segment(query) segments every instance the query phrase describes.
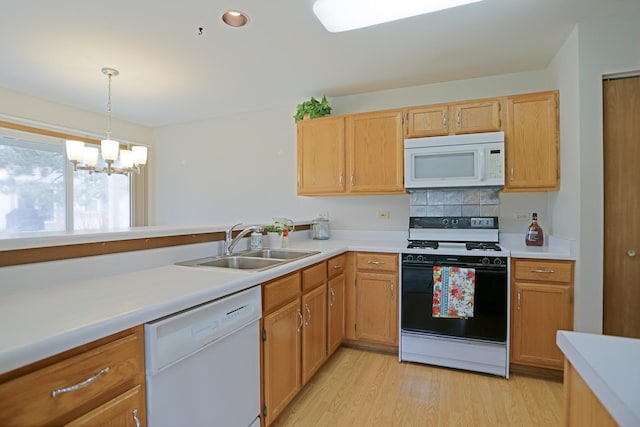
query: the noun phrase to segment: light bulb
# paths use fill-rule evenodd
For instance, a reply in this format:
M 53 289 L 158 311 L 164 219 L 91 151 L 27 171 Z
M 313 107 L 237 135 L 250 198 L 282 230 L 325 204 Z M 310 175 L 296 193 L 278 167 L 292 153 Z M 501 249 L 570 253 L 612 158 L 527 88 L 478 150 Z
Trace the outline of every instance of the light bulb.
M 132 167 L 134 163 L 134 160 L 132 151 L 123 149 L 124 150 L 120 150 L 120 166 L 121 168 L 128 169 Z
M 131 149 L 133 154 L 133 158 L 134 164 L 139 165 L 145 165 L 147 161 L 147 147 L 143 146 L 133 146 Z
M 76 161 L 78 162 L 82 161 L 83 157 L 84 146 L 84 142 L 75 140 L 66 140 L 66 150 L 67 158 L 71 161 Z
M 119 147 L 119 143 L 114 140 L 101 140 L 101 149 L 102 155 L 105 161 L 111 161 L 115 162 L 118 157 Z
M 87 166 L 92 167 L 96 165 L 98 160 L 99 150 L 95 147 L 84 147 L 83 156 L 82 162 Z

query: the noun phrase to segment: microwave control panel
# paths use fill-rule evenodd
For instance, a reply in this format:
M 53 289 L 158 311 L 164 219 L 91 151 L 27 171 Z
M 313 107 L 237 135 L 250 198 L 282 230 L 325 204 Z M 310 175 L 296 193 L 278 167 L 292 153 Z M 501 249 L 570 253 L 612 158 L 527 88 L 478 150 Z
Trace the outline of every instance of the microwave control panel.
M 487 179 L 501 179 L 504 175 L 504 157 L 503 150 L 495 148 L 497 149 L 489 149 L 487 159 Z

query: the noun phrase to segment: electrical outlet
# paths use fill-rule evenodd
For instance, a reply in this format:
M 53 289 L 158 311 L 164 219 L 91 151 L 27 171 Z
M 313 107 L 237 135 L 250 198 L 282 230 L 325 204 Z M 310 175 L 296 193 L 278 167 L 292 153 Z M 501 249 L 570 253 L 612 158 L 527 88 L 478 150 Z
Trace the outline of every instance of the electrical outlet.
M 529 217 L 530 216 L 526 213 L 520 212 L 516 212 L 514 215 L 515 219 L 518 220 L 527 220 Z
M 388 211 L 378 211 L 378 219 L 389 219 L 390 217 L 390 212 Z

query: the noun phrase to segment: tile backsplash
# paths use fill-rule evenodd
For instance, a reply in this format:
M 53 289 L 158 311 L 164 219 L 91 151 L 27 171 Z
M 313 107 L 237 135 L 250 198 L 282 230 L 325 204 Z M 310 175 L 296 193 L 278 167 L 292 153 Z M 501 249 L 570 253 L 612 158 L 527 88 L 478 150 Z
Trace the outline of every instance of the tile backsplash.
M 410 216 L 499 216 L 500 199 L 499 198 L 499 188 L 470 188 L 468 189 L 430 190 L 429 189 L 415 190 L 410 190 Z

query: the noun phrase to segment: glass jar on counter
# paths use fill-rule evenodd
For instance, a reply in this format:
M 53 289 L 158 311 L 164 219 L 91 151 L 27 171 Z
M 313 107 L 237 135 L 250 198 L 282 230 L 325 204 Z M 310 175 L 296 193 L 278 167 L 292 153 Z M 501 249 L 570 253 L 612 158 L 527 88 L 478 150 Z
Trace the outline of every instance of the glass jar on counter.
M 321 240 L 328 240 L 330 235 L 329 220 L 324 215 L 320 215 L 320 216 L 312 221 L 311 226 L 311 235 L 312 239 Z

